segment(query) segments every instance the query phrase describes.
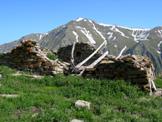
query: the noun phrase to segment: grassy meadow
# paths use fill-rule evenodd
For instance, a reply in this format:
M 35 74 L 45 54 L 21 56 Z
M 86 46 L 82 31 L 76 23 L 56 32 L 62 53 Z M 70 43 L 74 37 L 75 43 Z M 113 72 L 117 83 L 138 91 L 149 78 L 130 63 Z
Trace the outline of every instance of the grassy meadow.
M 84 120 L 84 122 L 162 122 L 162 98 L 159 97 L 149 96 L 149 93 L 144 92 L 139 89 L 135 86 L 125 82 L 125 81 L 100 80 L 92 79 L 88 79 L 77 76 L 70 75 L 68 76 L 58 75 L 54 76 L 34 77 L 29 73 L 23 72 L 18 74 L 16 70 L 9 68 L 5 66 L 0 66 L 0 74 L 2 74 L 2 78 L 0 80 L 0 122 L 69 122 L 73 119 L 77 119 Z M 82 108 L 76 108 L 74 104 L 77 99 L 85 100 L 91 102 L 91 108 L 90 110 Z M 155 80 L 158 87 L 162 87 L 162 79 Z M 17 95 L 17 97 L 9 98 L 2 95 L 4 94 Z

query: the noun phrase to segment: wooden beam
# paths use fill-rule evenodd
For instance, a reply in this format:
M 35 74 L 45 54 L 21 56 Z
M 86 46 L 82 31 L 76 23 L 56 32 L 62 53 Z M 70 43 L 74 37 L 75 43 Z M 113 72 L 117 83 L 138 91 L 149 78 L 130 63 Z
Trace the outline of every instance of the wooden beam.
M 71 52 L 71 62 L 73 66 L 74 64 L 74 54 L 76 42 L 74 40 Z
M 151 80 L 151 83 L 154 90 L 156 91 L 157 89 L 153 80 Z
M 79 68 L 78 69 L 89 60 L 103 47 L 105 44 L 105 40 L 93 53 L 81 62 L 78 64 L 77 64 L 75 68 Z
M 94 68 L 94 66 L 96 66 L 104 57 L 108 55 L 108 51 L 107 51 L 96 60 L 91 64 L 90 65 L 86 67 L 86 69 L 90 68 Z

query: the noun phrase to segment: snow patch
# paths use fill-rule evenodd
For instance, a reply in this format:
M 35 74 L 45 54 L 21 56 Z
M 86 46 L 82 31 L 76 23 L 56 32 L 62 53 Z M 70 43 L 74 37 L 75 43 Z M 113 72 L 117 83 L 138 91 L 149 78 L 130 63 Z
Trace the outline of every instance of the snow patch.
M 81 21 L 85 18 L 83 18 L 80 17 L 76 19 L 77 22 Z
M 112 26 L 110 29 L 110 30 L 120 33 L 120 35 L 126 38 L 130 38 L 127 36 L 115 26 Z
M 83 21 L 88 21 L 85 19 L 80 17 L 76 19 L 76 22 Z
M 48 35 L 48 33 L 44 33 L 44 35 Z
M 112 40 L 112 41 L 116 40 L 117 37 L 114 37 Z
M 162 42 L 161 40 L 158 44 L 158 48 L 160 48 L 160 46 L 162 43 Z
M 72 31 L 75 36 L 76 40 L 76 42 L 79 42 L 78 38 L 79 38 L 78 34 L 74 31 Z
M 99 25 L 107 27 L 114 26 L 114 25 L 101 23 L 98 23 Z
M 117 48 L 118 47 L 115 43 L 114 47 Z
M 156 50 L 158 54 L 161 54 L 162 53 L 160 48 L 162 43 L 162 41 L 160 41 L 157 46 L 158 46 L 158 49 Z
M 161 54 L 161 52 L 159 50 L 155 51 L 159 54 Z
M 82 33 L 87 37 L 91 44 L 96 44 L 95 40 L 93 39 L 92 34 L 85 28 L 81 27 L 79 28 Z
M 94 23 L 90 20 L 88 21 L 93 25 L 93 29 L 97 32 L 104 41 L 105 43 L 105 45 L 107 45 L 107 41 L 100 31 L 96 28 Z
M 113 33 L 112 32 L 108 32 L 107 35 L 108 35 L 108 39 L 111 40 L 113 37 Z
M 37 35 L 39 38 L 40 41 L 44 36 L 48 35 L 48 33 L 42 33 L 44 34 L 39 34 Z
M 144 30 L 142 31 L 148 31 L 152 29 L 146 28 L 135 28 L 131 27 L 133 28 L 124 26 L 116 25 L 118 26 L 111 24 L 98 23 L 99 25 L 107 27 L 114 26 L 125 29 L 130 30 L 142 30 L 140 31 Z
M 132 36 L 134 39 L 134 41 L 138 43 L 140 41 L 147 40 L 147 39 L 149 35 L 148 31 L 138 30 L 133 30 L 132 32 Z
M 157 32 L 158 32 L 161 38 L 162 38 L 162 30 L 158 30 Z
M 129 30 L 133 30 L 138 31 L 136 30 L 144 31 L 148 31 L 152 29 L 148 28 L 135 28 L 131 27 L 133 28 L 129 27 L 121 26 L 116 26 L 118 27 Z
M 41 40 L 43 36 L 44 35 L 40 35 L 39 38 L 39 40 Z

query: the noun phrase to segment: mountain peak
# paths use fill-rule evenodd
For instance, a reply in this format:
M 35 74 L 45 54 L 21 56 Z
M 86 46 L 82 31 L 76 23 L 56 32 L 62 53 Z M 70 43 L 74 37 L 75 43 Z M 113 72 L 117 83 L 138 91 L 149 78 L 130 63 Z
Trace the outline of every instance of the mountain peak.
M 75 20 L 76 22 L 83 21 L 87 21 L 88 19 L 87 18 L 79 17 Z
M 54 51 L 57 52 L 60 47 L 65 47 L 65 46 L 73 44 L 75 42 L 83 43 L 87 43 L 97 48 L 102 44 L 105 44 L 103 51 L 107 48 L 109 50 L 109 54 L 117 56 L 124 47 L 125 47 L 129 48 L 125 51 L 125 54 L 134 54 L 143 55 L 151 57 L 152 61 L 153 61 L 156 68 L 156 72 L 162 72 L 162 62 L 161 64 L 162 58 L 162 27 L 157 27 L 153 29 L 136 28 L 132 28 L 113 24 L 112 25 L 102 24 L 97 22 L 92 19 L 85 18 L 81 17 L 78 17 L 77 19 L 70 21 L 66 24 L 58 27 L 51 31 L 50 31 L 46 34 L 33 34 L 23 37 L 23 39 L 25 39 L 36 40 L 42 48 L 46 48 Z M 14 42 L 2 45 L 0 45 L 0 52 L 8 52 L 16 46 L 22 39 L 22 38 L 20 39 Z

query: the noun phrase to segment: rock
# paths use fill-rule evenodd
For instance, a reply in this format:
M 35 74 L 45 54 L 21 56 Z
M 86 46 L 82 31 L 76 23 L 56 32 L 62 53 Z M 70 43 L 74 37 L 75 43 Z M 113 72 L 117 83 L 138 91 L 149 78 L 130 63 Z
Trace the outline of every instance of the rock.
M 39 113 L 35 113 L 32 115 L 32 119 L 33 118 L 39 115 Z
M 64 67 L 67 68 L 66 65 L 67 64 L 60 63 L 62 62 L 50 60 L 47 56 L 47 54 L 43 52 L 37 44 L 36 42 L 30 40 L 26 40 L 21 42 L 21 45 L 18 46 L 10 52 L 6 54 L 4 54 L 3 59 L 4 60 L 0 59 L 0 64 L 2 64 L 15 68 L 19 70 L 24 70 L 32 72 L 38 74 L 44 75 L 44 74 L 48 75 L 53 74 L 53 70 L 55 72 L 54 74 L 60 73 L 64 73 Z
M 2 79 L 2 74 L 0 74 L 0 79 Z
M 20 95 L 14 94 L 0 94 L 1 97 L 11 98 L 15 98 L 19 96 Z
M 45 77 L 41 75 L 31 74 L 26 74 L 22 72 L 19 72 L 19 71 L 10 75 L 15 76 L 24 76 L 29 77 L 35 79 L 41 79 Z
M 55 62 L 53 60 L 53 69 L 52 73 L 55 74 L 65 73 L 63 72 L 66 70 L 68 70 L 68 67 L 66 63 L 58 61 L 57 59 Z
M 33 106 L 32 109 L 32 113 L 33 113 L 32 117 L 34 117 L 38 116 L 38 115 L 41 111 L 41 109 Z
M 91 103 L 87 101 L 81 100 L 77 100 L 75 103 L 75 107 L 80 108 L 85 108 L 90 109 L 90 105 Z
M 75 119 L 74 119 L 69 122 L 85 122 L 83 120 Z
M 152 94 L 155 96 L 162 96 L 162 89 L 158 89 Z

